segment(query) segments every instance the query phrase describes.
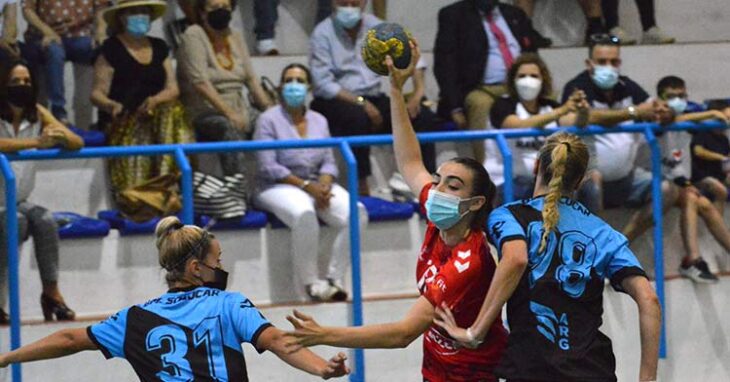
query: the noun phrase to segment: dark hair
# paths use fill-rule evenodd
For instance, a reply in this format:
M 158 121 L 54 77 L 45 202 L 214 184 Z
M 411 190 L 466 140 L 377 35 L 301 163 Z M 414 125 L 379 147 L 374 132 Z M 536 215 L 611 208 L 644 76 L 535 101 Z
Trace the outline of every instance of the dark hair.
M 9 60 L 0 65 L 0 119 L 11 122 L 13 118 L 12 112 L 8 98 L 8 84 L 9 86 L 11 72 L 18 66 L 22 66 L 31 71 L 30 66 L 24 60 Z M 29 122 L 34 123 L 38 121 L 37 98 L 38 87 L 36 81 L 36 76 L 31 72 L 31 84 L 33 91 L 33 98 L 31 102 L 23 108 L 23 118 Z
M 514 84 L 519 68 L 524 65 L 531 64 L 538 66 L 542 77 L 542 87 L 538 97 L 547 98 L 552 95 L 552 78 L 546 63 L 542 60 L 538 54 L 534 53 L 526 53 L 519 56 L 513 63 L 508 72 L 508 76 L 506 85 L 510 96 L 514 98 L 519 98 Z
M 673 89 L 686 88 L 685 81 L 679 77 L 671 75 L 670 76 L 666 76 L 659 80 L 657 84 L 656 90 L 657 92 L 657 96 L 661 97 L 663 92 L 668 89 L 672 88 Z
M 196 6 L 195 8 L 197 12 L 199 17 L 205 13 L 205 7 L 207 3 L 210 0 L 196 0 Z M 229 0 L 231 5 L 231 9 L 235 11 L 237 4 L 237 0 Z
M 307 80 L 307 83 L 311 85 L 312 81 L 311 73 L 310 69 L 306 66 L 302 64 L 298 63 L 293 63 L 288 65 L 282 70 L 280 80 L 280 86 L 282 86 L 284 82 L 285 74 L 288 70 L 296 68 L 301 70 L 305 72 Z
M 588 57 L 592 59 L 593 49 L 597 46 L 615 46 L 620 47 L 621 43 L 620 39 L 616 36 L 604 33 L 598 34 L 593 34 L 589 36 L 588 40 Z
M 496 194 L 496 187 L 487 171 L 482 164 L 472 158 L 462 157 L 458 157 L 450 160 L 450 162 L 459 164 L 467 168 L 471 173 L 473 178 L 471 191 L 472 197 L 477 196 L 484 196 L 486 200 L 482 207 L 474 216 L 471 224 L 472 228 L 487 232 L 487 219 L 494 207 L 494 203 Z
M 715 99 L 713 100 L 709 100 L 707 103 L 707 109 L 710 110 L 719 110 L 721 111 L 729 107 L 730 107 L 730 101 L 723 99 Z

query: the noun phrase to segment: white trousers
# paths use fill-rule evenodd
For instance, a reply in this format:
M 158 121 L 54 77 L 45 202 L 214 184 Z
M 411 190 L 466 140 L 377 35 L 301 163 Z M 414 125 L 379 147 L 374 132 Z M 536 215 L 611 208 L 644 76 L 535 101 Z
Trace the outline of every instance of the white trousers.
M 258 208 L 271 212 L 291 229 L 293 265 L 300 281 L 306 286 L 319 280 L 318 263 L 318 258 L 320 243 L 320 230 L 318 218 L 322 220 L 326 225 L 337 231 L 332 248 L 326 277 L 341 282 L 350 265 L 349 236 L 349 192 L 337 184 L 333 185 L 329 208 L 319 210 L 315 209 L 314 199 L 306 192 L 295 186 L 284 184 L 278 184 L 254 196 L 254 203 Z M 363 205 L 359 204 L 360 222 L 361 231 L 367 224 L 367 213 Z

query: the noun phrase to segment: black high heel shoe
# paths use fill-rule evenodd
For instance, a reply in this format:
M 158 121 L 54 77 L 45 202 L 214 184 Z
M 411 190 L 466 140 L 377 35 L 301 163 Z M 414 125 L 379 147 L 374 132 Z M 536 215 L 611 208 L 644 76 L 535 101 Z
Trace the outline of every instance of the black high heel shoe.
M 40 301 L 45 321 L 53 321 L 54 315 L 57 321 L 73 321 L 75 318 L 75 312 L 72 310 L 62 302 L 57 301 L 42 293 Z

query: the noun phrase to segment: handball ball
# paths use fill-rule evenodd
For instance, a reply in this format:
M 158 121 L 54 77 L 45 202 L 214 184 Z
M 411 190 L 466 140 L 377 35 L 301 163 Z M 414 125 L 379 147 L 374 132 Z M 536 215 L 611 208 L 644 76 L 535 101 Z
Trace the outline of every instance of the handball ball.
M 363 59 L 368 68 L 380 75 L 388 75 L 388 69 L 384 62 L 386 56 L 390 55 L 394 62 L 395 68 L 404 69 L 408 67 L 410 63 L 412 54 L 410 44 L 411 34 L 401 26 L 394 23 L 382 23 L 367 31 L 362 50 Z

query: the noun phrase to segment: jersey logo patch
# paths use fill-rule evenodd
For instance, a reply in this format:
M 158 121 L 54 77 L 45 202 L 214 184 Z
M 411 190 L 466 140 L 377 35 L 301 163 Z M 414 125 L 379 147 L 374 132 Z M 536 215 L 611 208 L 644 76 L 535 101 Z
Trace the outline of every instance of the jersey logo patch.
M 470 266 L 470 261 L 468 261 L 463 264 L 459 261 L 457 260 L 453 262 L 456 268 L 459 273 L 462 273 L 467 270 Z
M 457 256 L 460 258 L 464 260 L 471 256 L 471 251 L 469 250 L 465 251 L 458 251 Z
M 530 309 L 535 314 L 537 322 L 537 330 L 547 339 L 554 344 L 557 344 L 560 349 L 565 350 L 570 350 L 569 335 L 569 328 L 567 314 L 563 313 L 559 320 L 553 309 L 535 302 L 530 302 Z

